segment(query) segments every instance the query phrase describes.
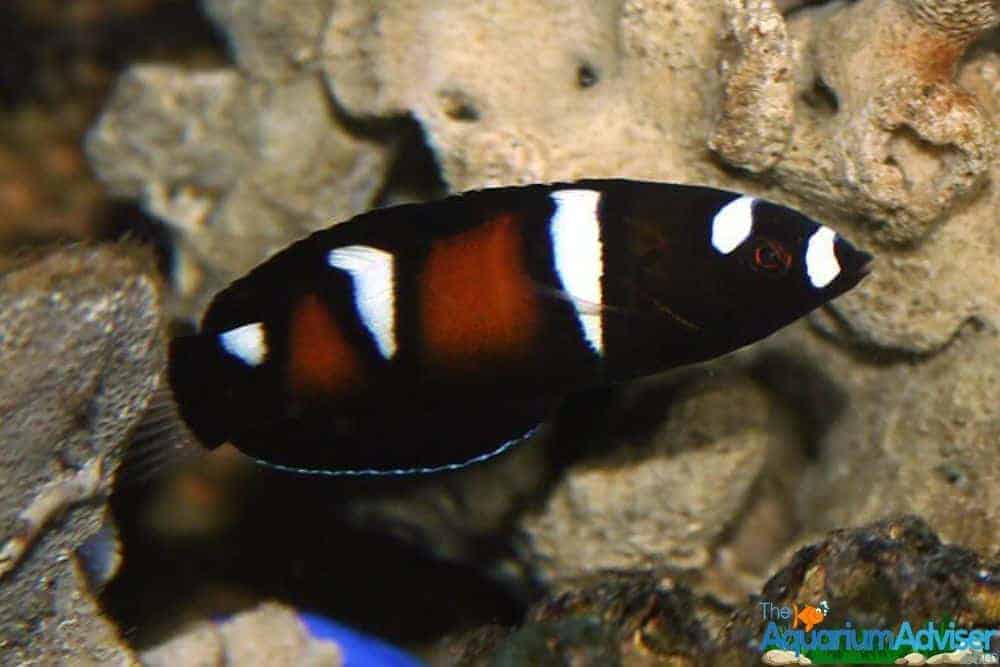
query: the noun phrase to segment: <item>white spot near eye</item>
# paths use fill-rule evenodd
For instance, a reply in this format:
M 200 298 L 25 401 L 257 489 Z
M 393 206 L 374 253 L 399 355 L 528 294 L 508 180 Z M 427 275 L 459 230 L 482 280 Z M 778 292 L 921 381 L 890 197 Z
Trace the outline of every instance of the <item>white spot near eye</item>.
M 604 354 L 602 317 L 599 312 L 587 309 L 585 305 L 600 306 L 602 302 L 603 251 L 598 210 L 601 195 L 598 191 L 583 189 L 568 189 L 551 192 L 551 197 L 557 206 L 550 224 L 550 230 L 556 271 L 567 293 L 584 303 L 573 303 L 587 343 L 599 356 Z
M 352 278 L 354 289 L 354 300 L 363 324 L 373 336 L 380 353 L 386 359 L 392 358 L 397 350 L 394 324 L 395 310 L 394 276 L 394 259 L 391 253 L 377 248 L 361 245 L 354 245 L 332 249 L 327 256 L 329 266 L 347 272 Z
M 808 277 L 815 288 L 823 288 L 834 280 L 841 271 L 841 267 L 837 259 L 834 246 L 836 234 L 832 229 L 822 226 L 809 238 L 805 260 Z
M 249 366 L 260 366 L 266 358 L 268 352 L 263 324 L 259 321 L 241 326 L 218 335 L 219 343 L 226 352 L 236 357 Z
M 723 254 L 729 254 L 741 244 L 750 236 L 753 226 L 753 208 L 756 198 L 744 195 L 728 203 L 717 212 L 712 221 L 711 236 L 712 246 L 719 252 Z

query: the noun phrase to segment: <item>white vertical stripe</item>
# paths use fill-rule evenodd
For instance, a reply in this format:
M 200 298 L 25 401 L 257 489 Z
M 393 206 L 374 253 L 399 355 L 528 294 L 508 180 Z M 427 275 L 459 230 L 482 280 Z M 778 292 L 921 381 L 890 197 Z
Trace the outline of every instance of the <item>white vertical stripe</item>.
M 387 359 L 391 358 L 397 350 L 395 325 L 394 259 L 391 253 L 380 249 L 361 245 L 354 245 L 332 249 L 326 258 L 331 267 L 345 271 L 351 276 L 354 287 L 354 300 L 363 324 L 373 336 L 382 356 Z
M 841 268 L 836 256 L 834 243 L 837 234 L 831 229 L 822 225 L 809 239 L 806 252 L 806 267 L 809 279 L 815 288 L 823 288 L 834 280 L 841 273 Z
M 249 366 L 260 366 L 267 357 L 267 348 L 263 324 L 259 322 L 255 322 L 218 334 L 219 343 L 226 352 L 236 357 Z
M 756 199 L 750 196 L 744 195 L 732 201 L 721 208 L 713 218 L 711 230 L 711 242 L 713 247 L 722 254 L 729 254 L 745 241 L 750 236 L 753 226 L 753 205 Z
M 588 309 L 586 305 L 597 306 L 602 305 L 603 250 L 601 240 L 598 210 L 601 195 L 598 191 L 582 189 L 569 189 L 552 192 L 551 197 L 557 206 L 550 224 L 550 230 L 556 271 L 566 292 L 583 303 L 574 303 L 578 320 L 581 324 L 586 341 L 597 354 L 604 355 L 603 326 L 600 312 Z

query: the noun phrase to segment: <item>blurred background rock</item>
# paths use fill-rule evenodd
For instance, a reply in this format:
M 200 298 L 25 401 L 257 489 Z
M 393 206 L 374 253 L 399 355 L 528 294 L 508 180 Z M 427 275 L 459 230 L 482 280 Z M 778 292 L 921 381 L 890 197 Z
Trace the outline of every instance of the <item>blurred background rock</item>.
M 0 247 L 8 251 L 26 244 L 41 244 L 57 240 L 89 239 L 113 236 L 128 226 L 155 234 L 155 225 L 143 223 L 143 216 L 133 204 L 110 201 L 104 188 L 96 181 L 83 153 L 82 137 L 95 120 L 116 77 L 125 65 L 144 60 L 163 60 L 194 65 L 217 64 L 224 61 L 224 46 L 210 24 L 201 17 L 195 2 L 172 0 L 80 0 L 75 2 L 14 0 L 0 6 L 0 144 Z

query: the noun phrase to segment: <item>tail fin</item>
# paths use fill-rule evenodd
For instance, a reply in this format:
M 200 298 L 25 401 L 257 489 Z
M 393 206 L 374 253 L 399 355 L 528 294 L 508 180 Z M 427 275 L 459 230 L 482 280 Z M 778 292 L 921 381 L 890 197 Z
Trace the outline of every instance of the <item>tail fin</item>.
M 138 426 L 134 430 L 122 464 L 121 478 L 127 483 L 146 480 L 155 475 L 164 467 L 183 462 L 204 449 L 213 449 L 230 439 L 235 427 L 250 420 L 259 413 L 240 399 L 240 387 L 255 386 L 223 355 L 215 336 L 195 334 L 175 337 L 170 341 L 166 379 L 158 389 Z
M 225 390 L 220 382 L 220 375 L 224 375 L 215 341 L 203 335 L 191 335 L 174 338 L 170 343 L 168 362 L 168 379 L 179 414 L 204 447 L 212 449 L 225 442 L 229 435 L 226 425 L 230 423 L 231 402 L 225 399 Z
M 191 460 L 202 452 L 195 439 L 181 418 L 169 389 L 163 382 L 151 399 L 143 416 L 131 434 L 117 476 L 126 485 L 140 484 L 160 475 L 164 471 Z

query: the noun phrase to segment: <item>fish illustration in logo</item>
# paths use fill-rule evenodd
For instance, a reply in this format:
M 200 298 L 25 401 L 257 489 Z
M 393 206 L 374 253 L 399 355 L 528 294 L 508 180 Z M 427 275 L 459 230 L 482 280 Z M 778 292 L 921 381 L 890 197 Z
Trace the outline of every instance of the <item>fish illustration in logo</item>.
M 814 626 L 823 622 L 829 610 L 829 606 L 824 599 L 818 607 L 809 605 L 803 605 L 800 609 L 797 605 L 793 604 L 793 629 L 798 627 L 801 622 L 806 632 L 810 632 Z

